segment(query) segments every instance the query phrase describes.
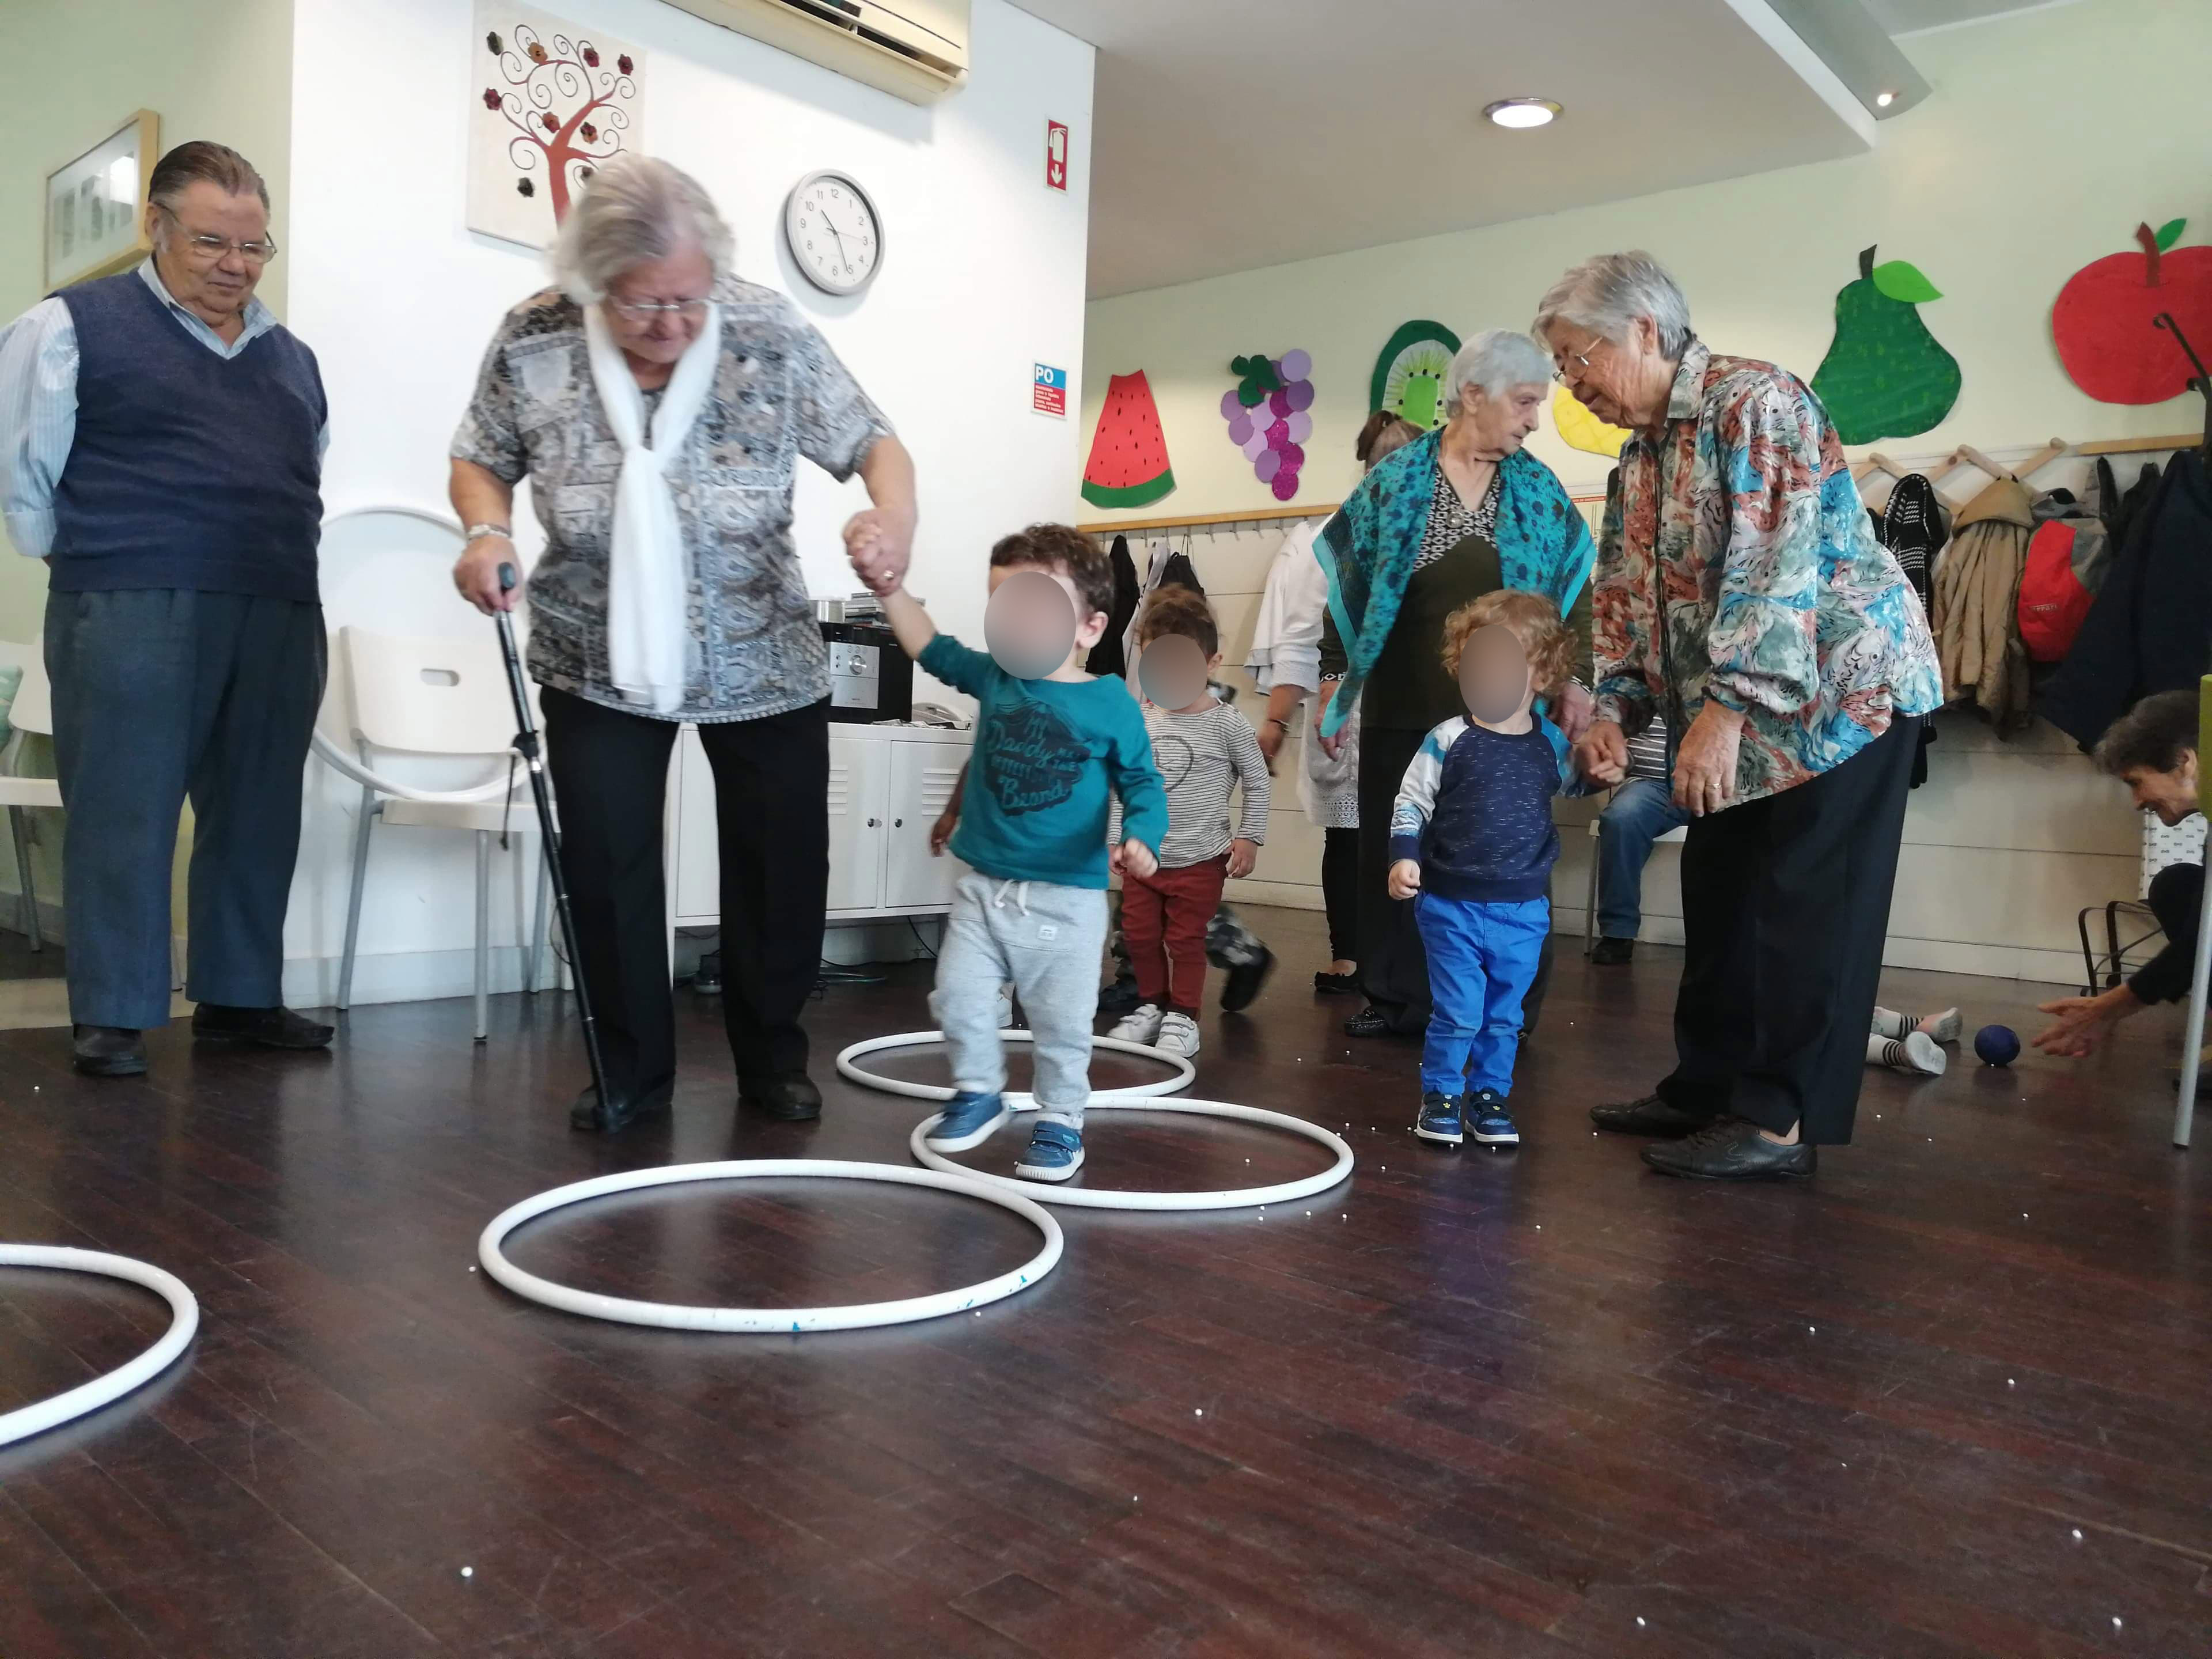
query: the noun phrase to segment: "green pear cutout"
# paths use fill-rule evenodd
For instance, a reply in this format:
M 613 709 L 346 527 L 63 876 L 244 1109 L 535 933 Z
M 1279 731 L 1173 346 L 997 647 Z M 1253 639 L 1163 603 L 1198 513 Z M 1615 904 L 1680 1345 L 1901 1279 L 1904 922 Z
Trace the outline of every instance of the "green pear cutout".
M 1941 297 L 1940 291 L 1910 262 L 1892 260 L 1876 268 L 1871 246 L 1860 254 L 1860 276 L 1837 295 L 1835 337 L 1812 383 L 1844 443 L 1852 445 L 1918 434 L 1937 426 L 1956 405 L 1963 374 L 1958 361 L 1936 340 L 1919 315 L 1918 304 Z

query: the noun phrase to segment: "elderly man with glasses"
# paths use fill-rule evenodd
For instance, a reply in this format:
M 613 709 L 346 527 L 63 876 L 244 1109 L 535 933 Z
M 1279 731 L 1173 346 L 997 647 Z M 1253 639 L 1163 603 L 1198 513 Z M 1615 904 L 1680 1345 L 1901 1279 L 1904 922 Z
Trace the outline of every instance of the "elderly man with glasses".
M 44 649 L 53 690 L 55 755 L 68 819 L 64 844 L 69 981 L 76 1069 L 94 1077 L 133 1076 L 147 1069 L 143 1030 L 167 1024 L 170 1002 L 171 867 L 182 801 L 194 805 L 187 986 L 198 1041 L 298 1050 L 326 1046 L 332 1030 L 282 1006 L 283 929 L 300 833 L 302 769 L 324 682 L 325 643 L 316 576 L 326 404 L 315 358 L 253 295 L 275 250 L 265 184 L 243 156 L 222 145 L 194 141 L 163 155 L 149 179 L 147 229 L 155 252 L 138 269 L 64 289 L 0 331 L 0 507 L 15 548 L 50 567 Z

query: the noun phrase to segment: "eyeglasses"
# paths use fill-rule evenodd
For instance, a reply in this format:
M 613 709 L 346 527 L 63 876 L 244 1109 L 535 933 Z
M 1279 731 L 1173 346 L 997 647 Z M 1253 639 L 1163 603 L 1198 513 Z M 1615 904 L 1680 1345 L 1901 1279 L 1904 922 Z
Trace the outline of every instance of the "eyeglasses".
M 618 314 L 633 322 L 648 325 L 662 316 L 693 319 L 702 316 L 709 301 L 704 299 L 696 299 L 665 301 L 629 301 L 610 298 L 609 303 Z
M 216 235 L 186 232 L 182 238 L 184 248 L 197 260 L 213 264 L 234 251 L 248 264 L 256 266 L 265 265 L 279 251 L 272 238 L 243 242 Z M 182 223 L 170 210 L 163 206 L 161 210 L 183 230 Z
M 1563 386 L 1572 386 L 1590 367 L 1589 353 L 1595 351 L 1602 342 L 1601 338 L 1591 341 L 1583 353 L 1567 352 L 1554 356 L 1552 375 L 1554 381 Z M 1571 362 L 1577 367 L 1571 369 L 1566 365 Z

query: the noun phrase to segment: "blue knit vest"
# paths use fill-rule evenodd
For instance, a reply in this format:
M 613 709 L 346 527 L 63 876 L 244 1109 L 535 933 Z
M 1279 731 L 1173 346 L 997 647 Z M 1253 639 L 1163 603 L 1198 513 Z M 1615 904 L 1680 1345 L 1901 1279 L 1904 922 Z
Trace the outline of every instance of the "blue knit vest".
M 135 270 L 62 290 L 79 345 L 76 423 L 70 450 L 55 492 L 56 531 L 49 586 L 58 592 L 178 587 L 315 602 L 320 516 L 319 436 L 327 408 L 313 354 L 281 325 L 264 332 L 237 356 L 225 360 L 187 333 Z

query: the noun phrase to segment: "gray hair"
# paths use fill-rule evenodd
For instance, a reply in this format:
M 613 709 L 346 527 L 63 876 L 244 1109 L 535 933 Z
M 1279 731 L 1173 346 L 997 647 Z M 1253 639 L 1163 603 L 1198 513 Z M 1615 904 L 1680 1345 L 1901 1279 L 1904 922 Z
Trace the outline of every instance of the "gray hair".
M 592 304 L 604 298 L 611 283 L 625 270 L 695 245 L 704 253 L 718 278 L 726 272 L 733 258 L 733 238 L 705 189 L 693 178 L 665 161 L 626 153 L 600 166 L 562 223 L 551 255 L 552 272 L 563 292 L 578 304 Z
M 270 193 L 261 175 L 242 155 L 232 148 L 210 141 L 188 141 L 172 149 L 158 160 L 149 179 L 148 200 L 173 213 L 185 190 L 196 180 L 213 183 L 231 196 L 256 194 L 266 212 L 270 207 Z
M 1638 318 L 1650 317 L 1656 329 L 1658 349 L 1664 357 L 1679 360 L 1693 337 L 1688 305 L 1681 289 L 1664 266 L 1650 252 L 1635 250 L 1594 257 L 1571 268 L 1555 283 L 1540 301 L 1533 332 L 1542 337 L 1553 322 L 1562 320 L 1590 331 L 1617 344 L 1626 343 Z
M 1461 348 L 1450 363 L 1445 388 L 1452 412 L 1459 411 L 1466 387 L 1474 386 L 1495 398 L 1513 385 L 1548 385 L 1553 366 L 1550 357 L 1531 336 L 1503 328 L 1492 328 L 1476 334 Z

